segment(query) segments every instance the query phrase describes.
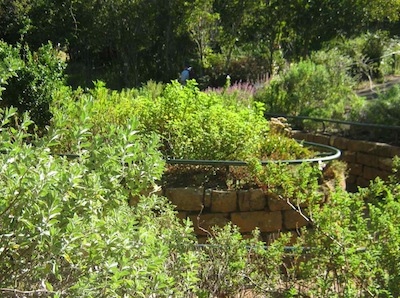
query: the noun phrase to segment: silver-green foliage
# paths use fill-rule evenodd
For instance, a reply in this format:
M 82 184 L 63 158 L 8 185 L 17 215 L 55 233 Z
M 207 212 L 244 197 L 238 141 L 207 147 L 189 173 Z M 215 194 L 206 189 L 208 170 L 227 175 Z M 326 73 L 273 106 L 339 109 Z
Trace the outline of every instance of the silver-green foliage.
M 280 277 L 276 270 L 283 256 L 281 246 L 277 244 L 276 249 L 265 250 L 262 243 L 255 240 L 243 241 L 237 229 L 229 227 L 216 232 L 211 244 L 219 246 L 219 250 L 196 250 L 193 229 L 189 221 L 181 223 L 166 198 L 155 196 L 142 197 L 137 206 L 129 207 L 127 202 L 131 194 L 138 192 L 137 180 L 148 187 L 160 174 L 162 164 L 157 144 L 148 142 L 147 138 L 135 133 L 134 123 L 128 128 L 116 126 L 110 130 L 110 135 L 93 135 L 85 123 L 89 123 L 85 117 L 73 124 L 77 127 L 69 132 L 77 138 L 71 147 L 76 149 L 80 157 L 71 159 L 55 154 L 55 150 L 61 148 L 61 136 L 68 131 L 54 128 L 49 131 L 47 137 L 39 139 L 26 131 L 32 122 L 26 116 L 18 128 L 7 126 L 16 112 L 14 108 L 3 112 L 1 128 L 0 183 L 2 194 L 0 201 L 0 294 L 4 296 L 102 297 L 209 297 L 214 294 L 233 293 L 255 285 L 258 291 L 266 288 L 266 281 L 261 278 L 266 271 L 273 278 Z M 60 123 L 69 124 L 67 119 L 57 119 Z M 86 107 L 77 104 L 83 115 Z M 140 150 L 149 156 L 144 161 Z M 248 251 L 249 243 L 255 247 Z
M 345 74 L 346 68 L 340 64 L 335 70 L 327 64 L 325 58 L 320 55 L 316 61 L 320 60 L 321 64 L 307 60 L 292 64 L 289 69 L 273 78 L 268 86 L 256 95 L 256 99 L 265 103 L 267 112 L 287 114 L 293 116 L 306 116 L 319 118 L 346 119 L 346 112 L 356 101 L 357 97 L 353 92 L 349 77 Z
M 386 183 L 378 179 L 367 188 L 361 189 L 359 193 L 353 194 L 337 191 L 332 194 L 330 201 L 323 205 L 315 205 L 308 212 L 312 221 L 314 229 L 309 230 L 305 235 L 303 244 L 311 247 L 307 260 L 299 262 L 299 278 L 294 287 L 307 296 L 328 297 L 399 297 L 399 277 L 400 272 L 398 251 L 400 243 L 398 216 L 400 208 L 398 183 Z M 301 289 L 302 283 L 308 286 Z
M 155 98 L 140 96 L 134 102 L 135 108 L 134 113 L 145 128 L 160 134 L 163 140 L 165 153 L 175 158 L 227 160 L 225 159 L 243 159 L 254 153 L 257 147 L 265 136 L 268 129 L 268 122 L 264 119 L 260 109 L 248 107 L 232 98 L 227 98 L 222 95 L 214 93 L 204 93 L 199 90 L 195 81 L 191 81 L 184 87 L 175 81 L 167 85 L 161 95 Z
M 400 100 L 400 85 L 395 85 L 388 90 L 380 93 L 379 93 L 377 98 L 368 102 L 363 108 L 360 117 L 363 122 L 386 125 L 392 125 L 399 126 L 400 124 L 399 117 L 400 110 L 399 106 Z
M 23 67 L 24 63 L 20 58 L 18 49 L 15 48 L 0 40 L 0 97 L 1 99 L 1 94 L 7 84 L 8 79 L 17 75 L 17 71 Z
M 63 131 L 53 129 L 45 139 L 38 139 L 26 132 L 31 122 L 26 116 L 18 129 L 7 125 L 16 113 L 15 108 L 2 112 L 0 170 L 0 182 L 2 193 L 0 200 L 0 286 L 2 295 L 40 294 L 75 297 L 122 297 L 127 295 L 137 297 L 160 293 L 170 294 L 188 292 L 196 281 L 195 275 L 196 263 L 192 254 L 185 248 L 194 242 L 190 227 L 179 223 L 168 203 L 160 198 L 148 198 L 135 209 L 128 208 L 127 202 L 131 194 L 139 191 L 137 184 L 149 186 L 161 175 L 163 163 L 157 150 L 157 142 L 151 142 L 132 132 L 135 128 L 114 127 L 108 136 L 93 136 L 83 122 L 74 125 L 79 158 L 70 160 L 51 153 L 60 144 L 57 140 Z M 144 151 L 148 158 L 142 160 Z

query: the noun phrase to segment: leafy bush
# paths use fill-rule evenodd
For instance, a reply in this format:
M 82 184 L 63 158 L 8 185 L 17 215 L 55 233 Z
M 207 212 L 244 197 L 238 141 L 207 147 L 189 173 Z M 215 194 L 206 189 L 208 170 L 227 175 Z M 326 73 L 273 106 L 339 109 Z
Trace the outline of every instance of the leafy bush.
M 292 65 L 287 71 L 273 78 L 267 87 L 255 95 L 255 100 L 265 103 L 266 112 L 285 114 L 293 116 L 306 116 L 320 118 L 345 119 L 347 110 L 357 98 L 353 92 L 343 71 L 339 69 L 336 70 L 343 72 L 340 76 L 330 67 L 314 63 L 310 60 L 306 60 Z
M 0 41 L 0 98 L 2 99 L 1 95 L 4 90 L 8 80 L 12 77 L 17 76 L 17 71 L 23 67 L 23 62 L 20 58 L 18 49 L 13 47 L 2 41 Z
M 395 160 L 395 175 L 386 183 L 378 179 L 355 195 L 336 189 L 327 194 L 320 191 L 321 165 L 304 164 L 294 167 L 275 164 L 262 168 L 256 159 L 251 160 L 250 167 L 266 190 L 284 199 L 291 199 L 290 206 L 308 220 L 311 228 L 298 232 L 297 240 L 290 234 L 283 234 L 267 248 L 259 240 L 257 231 L 252 239 L 244 239 L 237 228 L 231 225 L 213 230 L 209 238 L 209 246 L 198 248 L 190 222 L 182 223 L 166 199 L 152 195 L 141 199 L 133 209 L 127 206 L 128 199 L 153 185 L 155 180 L 160 178 L 164 166 L 157 136 L 141 132 L 145 127 L 134 118 L 128 119 L 123 109 L 111 111 L 108 115 L 112 121 L 105 127 L 97 128 L 96 123 L 107 123 L 107 114 L 102 120 L 97 113 L 101 106 L 95 99 L 112 98 L 117 105 L 121 103 L 131 108 L 130 98 L 143 104 L 150 101 L 141 91 L 128 91 L 122 94 L 110 92 L 100 84 L 88 93 L 60 88 L 58 96 L 63 99 L 54 105 L 52 125 L 45 136 L 40 138 L 27 132 L 32 123 L 25 115 L 16 128 L 8 125 L 17 112 L 15 108 L 4 110 L 0 127 L 1 149 L 5 154 L 0 155 L 0 185 L 3 195 L 0 200 L 0 291 L 2 296 L 44 295 L 75 297 L 89 296 L 140 297 L 158 296 L 189 297 L 233 296 L 251 289 L 252 293 L 267 296 L 365 297 L 370 296 L 397 297 L 400 272 L 398 250 L 400 239 L 400 228 L 397 218 L 400 211 L 399 162 Z M 185 89 L 178 85 L 170 84 L 153 102 L 156 108 L 159 100 L 170 99 L 190 111 L 186 101 L 200 100 L 193 105 L 198 109 L 203 103 L 216 102 L 217 114 L 225 107 L 216 96 L 197 93 L 196 89 Z M 181 109 L 170 108 L 167 114 L 162 114 L 163 128 L 169 128 L 176 113 L 182 123 L 197 123 L 185 121 Z M 284 124 L 277 122 L 270 126 L 270 132 L 282 138 L 289 132 Z M 289 255 L 283 247 L 290 241 L 298 241 Z M 55 154 L 61 152 L 79 154 L 77 158 L 71 159 Z M 240 103 L 232 104 L 230 111 L 240 110 Z M 182 103 L 173 94 L 188 96 Z M 211 115 L 212 105 L 206 115 Z
M 369 79 L 372 83 L 372 80 L 382 80 L 384 74 L 388 74 L 388 69 L 383 62 L 387 62 L 384 56 L 389 53 L 385 52 L 390 49 L 390 41 L 388 37 L 388 33 L 384 31 L 377 31 L 375 32 L 367 32 L 357 37 L 350 39 L 341 40 L 336 42 L 332 42 L 330 46 L 335 47 L 344 55 L 350 57 L 352 61 L 352 68 L 351 70 L 352 76 L 360 80 Z
M 284 246 L 289 242 L 289 235 L 282 235 L 267 248 L 264 242 L 257 239 L 261 237 L 259 233 L 256 229 L 251 238 L 245 239 L 240 233 L 237 227 L 229 224 L 222 228 L 215 227 L 212 232 L 209 238 L 209 245 L 201 248 L 199 275 L 199 289 L 200 297 L 229 297 L 245 295 L 250 289 L 253 295 L 261 294 L 264 297 L 272 297 L 282 291 L 285 276 L 281 274 L 281 267 L 285 258 Z
M 213 93 L 204 93 L 199 90 L 195 82 L 191 81 L 184 87 L 174 80 L 171 84 L 167 84 L 159 97 L 148 96 L 142 89 L 139 96 L 131 100 L 134 107 L 132 112 L 142 125 L 144 130 L 158 133 L 162 138 L 164 146 L 162 150 L 166 156 L 177 158 L 200 159 L 239 159 L 254 151 L 254 147 L 265 135 L 268 129 L 268 124 L 259 111 L 248 107 L 245 103 Z
M 163 163 L 154 143 L 147 143 L 147 139 L 135 134 L 133 127 L 112 127 L 108 136 L 92 135 L 82 119 L 82 123 L 75 123 L 76 146 L 81 157 L 70 160 L 50 153 L 59 147 L 57 140 L 64 132 L 56 129 L 51 130 L 45 138 L 40 139 L 28 134 L 27 129 L 33 123 L 25 116 L 19 128 L 6 127 L 17 111 L 11 109 L 4 112 L 0 135 L 3 153 L 0 157 L 1 169 L 0 182 L 3 195 L 0 199 L 0 225 L 2 232 L 0 236 L 0 286 L 2 295 L 45 295 L 74 297 L 79 296 L 148 296 L 152 294 L 183 297 L 195 289 L 197 262 L 193 252 L 187 249 L 193 247 L 194 238 L 190 226 L 181 224 L 165 199 L 154 197 L 147 198 L 134 209 L 127 207 L 128 198 L 161 176 Z M 27 136 L 32 140 L 30 145 L 25 143 Z
M 55 116 L 53 126 L 66 131 L 62 136 L 62 143 L 64 147 L 60 147 L 61 152 L 73 153 L 80 148 L 72 148 L 70 143 L 77 139 L 73 134 L 74 121 L 88 123 L 90 131 L 95 135 L 109 134 L 110 129 L 115 125 L 127 125 L 137 119 L 136 128 L 139 134 L 146 134 L 151 135 L 155 133 L 161 138 L 162 144 L 160 151 L 167 157 L 193 159 L 238 160 L 244 160 L 250 156 L 259 155 L 266 145 L 265 139 L 267 135 L 273 137 L 268 133 L 269 127 L 268 123 L 263 117 L 261 104 L 253 102 L 251 98 L 246 98 L 247 88 L 242 92 L 229 88 L 222 92 L 214 91 L 202 92 L 198 89 L 195 81 L 191 81 L 184 87 L 174 80 L 171 84 L 163 85 L 150 82 L 139 89 L 130 89 L 119 92 L 110 90 L 101 82 L 95 82 L 95 88 L 85 92 L 80 89 L 73 92 L 65 88 L 56 93 L 52 111 Z M 300 152 L 305 151 L 292 140 L 292 145 L 286 151 Z M 68 123 L 57 122 L 65 117 L 69 118 Z M 290 140 L 289 136 L 280 136 L 280 138 Z M 280 158 L 277 150 L 275 158 Z
M 398 250 L 400 243 L 400 233 L 399 224 L 397 219 L 400 206 L 400 190 L 398 180 L 399 158 L 395 162 L 394 174 L 386 183 L 378 178 L 370 184 L 369 188 L 360 189 L 358 193 L 350 194 L 339 188 L 332 189 L 325 198 L 318 189 L 318 169 L 303 165 L 299 171 L 294 171 L 276 164 L 261 172 L 254 163 L 254 169 L 259 171 L 260 183 L 264 183 L 276 194 L 283 199 L 288 199 L 292 198 L 291 207 L 307 220 L 310 226 L 299 231 L 295 247 L 304 249 L 295 251 L 285 263 L 286 273 L 280 276 L 286 281 L 283 290 L 287 295 L 314 297 L 396 297 L 400 294 L 398 288 L 400 272 Z
M 298 265 L 300 269 L 297 288 L 303 295 L 325 297 L 331 296 L 350 297 L 398 297 L 399 258 L 397 254 L 400 238 L 398 222 L 395 217 L 400 208 L 398 188 L 395 184 L 386 184 L 378 179 L 367 188 L 356 194 L 351 194 L 338 191 L 334 192 L 328 202 L 323 205 L 315 205 L 307 210 L 314 228 L 303 233 L 303 244 L 312 248 L 307 259 Z M 302 290 L 298 285 L 307 284 Z
M 111 187 L 116 183 L 123 183 L 126 189 L 131 191 L 133 195 L 151 186 L 161 175 L 164 169 L 164 162 L 158 149 L 160 145 L 158 136 L 153 133 L 147 134 L 140 133 L 140 126 L 136 119 L 125 118 L 119 121 L 110 122 L 106 125 L 98 115 L 91 96 L 85 95 L 76 100 L 64 100 L 60 106 L 52 110 L 54 116 L 47 135 L 42 139 L 51 144 L 51 152 L 58 154 L 75 154 L 88 159 L 88 167 L 93 170 L 100 168 L 104 170 L 102 179 L 109 182 Z M 112 117 L 113 111 L 107 114 Z M 124 170 L 121 174 L 120 167 Z
M 79 279 L 70 289 L 71 296 L 138 297 L 148 297 L 152 295 L 163 297 L 167 296 L 182 297 L 187 297 L 197 289 L 196 285 L 198 280 L 197 271 L 200 266 L 198 256 L 193 249 L 195 240 L 190 226 L 179 223 L 175 213 L 165 199 L 157 197 L 150 197 L 140 202 L 134 210 L 127 208 L 119 208 L 103 218 L 95 216 L 85 223 L 75 218 L 70 223 L 71 232 L 65 240 L 71 244 L 67 247 L 66 254 L 71 265 L 82 270 L 79 275 Z
M 38 126 L 42 128 L 49 123 L 51 116 L 50 110 L 50 105 L 53 99 L 53 92 L 63 85 L 63 71 L 65 66 L 57 56 L 55 51 L 50 43 L 43 46 L 36 52 L 31 52 L 28 47 L 14 49 L 14 54 L 19 50 L 20 61 L 17 68 L 12 71 L 15 75 L 6 77 L 6 81 L 5 90 L 3 90 L 1 108 L 13 106 L 18 108 L 20 115 L 29 110 L 32 119 Z M 2 57 L 3 63 L 8 64 L 8 57 Z M 6 44 L 1 44 L 2 48 L 6 48 Z
M 388 90 L 388 91 L 380 93 L 377 99 L 372 100 L 368 101 L 361 112 L 360 120 L 364 122 L 377 124 L 388 125 L 400 125 L 400 120 L 398 116 L 400 113 L 400 85 L 395 85 Z
M 262 243 L 255 240 L 244 241 L 236 228 L 227 227 L 220 231 L 216 231 L 211 243 L 219 248 L 196 249 L 193 230 L 189 223 L 182 224 L 166 199 L 154 196 L 143 197 L 133 209 L 127 206 L 128 198 L 159 177 L 162 166 L 161 156 L 154 150 L 158 144 L 147 143 L 148 139 L 132 132 L 134 127 L 115 126 L 110 128 L 109 134 L 92 134 L 87 115 L 91 109 L 89 103 L 82 100 L 75 106 L 81 112 L 82 118 L 73 119 L 76 129 L 56 112 L 54 117 L 55 125 L 44 138 L 37 139 L 35 135 L 29 135 L 27 131 L 32 122 L 25 117 L 18 129 L 6 126 L 17 110 L 13 109 L 5 111 L 1 130 L 2 150 L 7 153 L 0 156 L 0 183 L 4 194 L 0 201 L 0 225 L 2 232 L 0 239 L 0 290 L 3 296 L 44 295 L 75 297 L 80 296 L 147 297 L 152 295 L 161 296 L 188 297 L 194 295 L 206 297 L 216 294 L 230 294 L 254 286 L 257 292 L 277 290 L 274 283 L 279 280 L 279 268 L 283 255 L 283 246 L 287 238 L 275 243 L 275 247 L 267 250 Z M 68 143 L 80 156 L 71 160 L 50 153 Z M 64 142 L 63 137 L 70 129 L 77 142 Z M 31 145 L 24 142 L 28 136 L 31 140 Z M 59 131 L 58 126 L 70 127 Z M 263 278 L 266 272 L 271 279 Z M 67 103 L 64 108 L 73 108 Z

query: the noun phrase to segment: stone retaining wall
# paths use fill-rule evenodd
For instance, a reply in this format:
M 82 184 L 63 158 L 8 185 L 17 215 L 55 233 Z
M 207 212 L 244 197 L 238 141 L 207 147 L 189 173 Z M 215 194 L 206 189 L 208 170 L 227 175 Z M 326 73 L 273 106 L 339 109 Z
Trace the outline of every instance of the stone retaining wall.
M 293 231 L 294 234 L 298 228 L 308 225 L 307 221 L 297 212 L 294 211 L 286 201 L 278 199 L 271 195 L 266 194 L 262 189 L 238 190 L 221 190 L 185 187 L 186 188 L 167 188 L 163 190 L 164 194 L 176 207 L 179 213 L 179 218 L 187 218 L 191 219 L 194 225 L 196 234 L 200 237 L 205 236 L 211 231 L 211 227 L 216 225 L 222 226 L 229 222 L 231 222 L 239 227 L 242 234 L 250 234 L 258 226 L 264 241 L 270 241 L 279 231 Z
M 372 142 L 348 139 L 341 137 L 322 135 L 314 135 L 296 131 L 295 130 L 293 138 L 322 144 L 332 146 L 342 151 L 342 155 L 340 159 L 348 164 L 348 176 L 346 182 L 349 188 L 355 188 L 356 186 L 367 187 L 370 181 L 378 177 L 385 179 L 391 174 L 392 168 L 392 160 L 394 156 L 400 156 L 400 147 L 389 145 L 388 144 Z
M 266 193 L 261 189 L 239 190 L 220 190 L 201 187 L 182 187 L 178 188 L 168 187 L 163 189 L 159 194 L 167 197 L 176 207 L 180 218 L 189 218 L 194 224 L 195 232 L 199 237 L 200 242 L 204 241 L 212 226 L 223 226 L 229 222 L 239 227 L 240 231 L 243 235 L 249 235 L 258 226 L 264 241 L 268 242 L 276 237 L 278 233 L 290 231 L 295 236 L 298 229 L 308 225 L 307 220 L 290 206 L 285 200 L 279 199 L 273 194 Z M 338 183 L 343 188 L 349 185 L 366 187 L 371 179 L 379 176 L 385 180 L 391 172 L 393 156 L 400 156 L 400 147 L 392 146 L 387 144 L 346 139 L 342 137 L 319 135 L 311 135 L 300 132 L 294 132 L 294 138 L 298 139 L 332 146 L 342 150 L 341 160 L 348 164 L 348 176 L 346 182 L 342 186 L 343 179 L 338 179 L 334 184 Z M 331 181 L 326 181 L 321 189 L 330 185 Z M 307 206 L 302 206 L 303 212 L 307 213 Z M 134 199 L 131 204 L 135 204 Z

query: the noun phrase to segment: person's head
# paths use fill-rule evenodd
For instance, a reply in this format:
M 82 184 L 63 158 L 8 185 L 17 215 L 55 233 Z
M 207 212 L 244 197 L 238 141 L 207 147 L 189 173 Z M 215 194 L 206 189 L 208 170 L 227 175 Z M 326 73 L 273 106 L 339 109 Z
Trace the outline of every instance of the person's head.
M 192 67 L 190 66 L 189 66 L 185 68 L 189 71 L 191 71 Z

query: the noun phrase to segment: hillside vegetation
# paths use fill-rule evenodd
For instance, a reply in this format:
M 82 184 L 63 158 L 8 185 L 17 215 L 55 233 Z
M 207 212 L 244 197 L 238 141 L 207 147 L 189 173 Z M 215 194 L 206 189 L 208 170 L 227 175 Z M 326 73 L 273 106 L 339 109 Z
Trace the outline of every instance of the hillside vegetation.
M 399 217 L 399 160 L 395 159 L 393 176 L 386 183 L 377 178 L 370 186 L 352 195 L 338 188 L 323 196 L 318 190 L 324 164 L 303 164 L 295 168 L 279 164 L 261 167 L 257 160 L 264 158 L 300 158 L 315 154 L 291 139 L 289 127 L 273 125 L 264 119 L 263 114 L 276 90 L 283 108 L 291 105 L 293 98 L 298 98 L 298 107 L 315 105 L 315 112 L 324 97 L 314 90 L 320 101 L 313 101 L 313 89 L 297 88 L 303 79 L 318 86 L 318 78 L 325 82 L 333 75 L 340 84 L 337 90 L 330 84 L 320 92 L 335 92 L 353 97 L 344 73 L 330 72 L 328 66 L 319 66 L 316 61 L 296 63 L 287 73 L 277 77 L 257 95 L 246 93 L 236 85 L 202 92 L 194 80 L 183 86 L 175 81 L 165 84 L 150 81 L 139 89 L 110 90 L 99 80 L 91 89 L 73 88 L 64 84 L 62 73 L 63 63 L 57 59 L 57 53 L 49 44 L 36 52 L 1 43 L 0 85 L 2 101 L 0 135 L 1 140 L 0 171 L 0 294 L 5 297 L 47 296 L 60 297 L 230 297 L 248 292 L 265 297 L 399 297 Z M 296 235 L 282 233 L 268 248 L 259 239 L 257 229 L 252 239 L 244 239 L 237 228 L 230 225 L 210 231 L 209 246 L 198 246 L 191 222 L 178 219 L 172 205 L 164 198 L 153 194 L 142 196 L 135 207 L 128 206 L 128 199 L 157 187 L 165 169 L 165 161 L 167 157 L 187 158 L 248 160 L 250 174 L 264 187 L 277 192 L 283 200 L 295 199 L 294 209 L 309 221 L 310 229 L 300 229 Z M 341 96 L 325 103 L 335 115 L 342 111 Z M 336 164 L 332 169 L 340 169 L 344 165 Z M 9 90 L 19 90 L 16 96 Z M 283 82 L 296 82 L 292 86 Z
M 326 176 L 336 177 L 346 172 L 346 165 L 340 162 L 289 165 L 275 162 L 262 167 L 260 160 L 305 159 L 319 154 L 291 138 L 291 128 L 284 119 L 265 120 L 264 113 L 272 113 L 391 125 L 399 125 L 400 88 L 396 85 L 381 92 L 373 99 L 357 96 L 356 86 L 383 83 L 386 76 L 399 74 L 399 0 L 283 1 L 212 0 L 60 1 L 0 0 L 0 297 L 400 297 L 400 269 L 400 159 L 394 156 L 392 176 L 385 182 L 378 178 L 355 193 L 348 193 L 334 183 L 323 191 L 321 184 Z M 175 207 L 157 191 L 165 178 L 191 174 L 192 168 L 166 166 L 167 159 L 186 159 L 246 161 L 248 165 L 235 172 L 238 183 L 223 181 L 228 188 L 259 187 L 287 203 L 308 223 L 308 227 L 289 233 L 281 232 L 266 246 L 256 228 L 251 237 L 241 235 L 238 227 L 231 224 L 210 229 L 205 245 L 198 245 L 192 221 L 178 218 Z M 183 86 L 177 80 L 181 70 L 192 65 L 191 79 Z M 217 175 L 217 169 L 208 167 L 208 179 Z M 305 121 L 304 128 L 313 129 L 313 124 Z M 134 207 L 127 203 L 133 199 L 139 200 Z

